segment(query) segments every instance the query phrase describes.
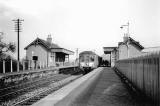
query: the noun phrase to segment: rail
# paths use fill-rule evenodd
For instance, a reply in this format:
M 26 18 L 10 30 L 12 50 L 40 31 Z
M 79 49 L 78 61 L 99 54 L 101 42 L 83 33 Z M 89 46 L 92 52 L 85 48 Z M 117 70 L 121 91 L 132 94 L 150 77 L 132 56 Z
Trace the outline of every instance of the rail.
M 78 78 L 82 76 L 72 76 L 70 77 L 69 77 L 60 81 L 53 83 L 52 86 L 49 87 L 43 90 L 36 94 L 29 97 L 14 104 L 11 106 L 19 106 L 24 105 L 22 106 L 26 105 L 24 106 L 29 105 L 30 105 L 44 97 L 50 94 L 51 93 L 52 93 L 66 84 L 69 83 Z
M 74 102 L 75 102 L 85 95 L 89 93 L 85 93 L 91 90 L 89 89 L 92 89 L 94 84 L 95 84 L 96 81 L 100 76 L 103 69 L 104 68 L 98 68 L 89 73 L 76 80 L 71 83 L 67 85 L 55 92 L 42 99 L 31 106 L 69 106 Z

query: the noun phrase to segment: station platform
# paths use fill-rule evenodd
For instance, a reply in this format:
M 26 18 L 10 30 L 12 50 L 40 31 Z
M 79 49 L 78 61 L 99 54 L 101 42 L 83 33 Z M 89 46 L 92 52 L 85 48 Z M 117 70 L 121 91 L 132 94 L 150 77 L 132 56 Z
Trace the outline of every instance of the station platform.
M 137 105 L 127 89 L 126 88 L 124 84 L 122 83 L 120 79 L 113 70 L 114 69 L 108 68 L 104 68 L 102 72 L 100 77 L 99 78 L 95 87 L 91 93 L 92 94 L 88 97 L 85 97 L 89 99 L 85 102 L 84 101 L 83 103 L 84 99 L 79 100 L 77 103 L 73 104 L 73 106 L 133 106 Z
M 59 91 L 55 93 L 50 95 L 44 99 L 33 105 L 31 106 L 141 106 L 135 102 L 135 100 L 130 93 L 123 83 L 122 83 L 120 78 L 117 75 L 112 68 L 105 67 L 107 68 L 101 68 L 97 69 L 81 78 L 71 84 L 70 84 L 63 88 Z M 83 79 L 83 83 L 82 81 Z

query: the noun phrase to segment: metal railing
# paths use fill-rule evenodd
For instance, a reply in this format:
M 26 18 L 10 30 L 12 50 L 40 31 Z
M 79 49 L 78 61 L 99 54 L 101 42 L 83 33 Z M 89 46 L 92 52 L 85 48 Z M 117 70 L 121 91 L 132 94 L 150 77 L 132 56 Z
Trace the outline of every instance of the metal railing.
M 117 61 L 115 65 L 116 68 L 131 81 L 133 84 L 134 85 L 148 97 L 153 100 L 156 104 L 160 104 L 160 53 L 151 53 L 153 54 L 148 54 L 144 56 L 122 60 Z

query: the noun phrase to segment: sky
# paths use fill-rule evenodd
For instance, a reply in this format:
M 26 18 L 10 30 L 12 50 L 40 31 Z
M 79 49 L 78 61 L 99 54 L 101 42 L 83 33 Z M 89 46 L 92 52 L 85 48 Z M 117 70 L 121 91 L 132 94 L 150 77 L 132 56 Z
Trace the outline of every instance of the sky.
M 109 47 L 118 46 L 118 42 L 121 42 L 123 39 L 123 35 L 126 31 L 126 29 L 120 29 L 120 26 L 126 24 L 129 20 L 130 26 L 130 36 L 141 44 L 145 47 L 149 47 L 160 46 L 160 0 L 0 0 L 0 31 L 4 32 L 3 40 L 7 42 L 17 42 L 17 34 L 14 30 L 14 23 L 12 20 L 19 18 L 24 20 L 22 23 L 22 31 L 20 34 L 20 55 L 22 59 L 25 55 L 25 51 L 24 48 L 35 39 L 38 37 L 43 39 L 47 38 L 48 34 L 51 34 L 53 39 L 53 43 L 55 43 L 62 47 L 76 52 L 77 47 L 79 52 L 87 50 L 91 50 L 96 52 L 100 57 L 103 53 L 103 47 Z M 73 59 L 76 55 L 76 54 L 72 56 Z

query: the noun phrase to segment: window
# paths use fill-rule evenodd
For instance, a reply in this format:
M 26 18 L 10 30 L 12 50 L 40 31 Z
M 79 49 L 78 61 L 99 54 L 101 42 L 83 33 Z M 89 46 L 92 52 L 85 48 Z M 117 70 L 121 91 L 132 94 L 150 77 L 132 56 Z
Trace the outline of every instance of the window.
M 91 56 L 90 58 L 93 63 L 94 60 L 94 56 Z
M 84 56 L 80 56 L 80 61 L 83 62 L 84 62 Z

